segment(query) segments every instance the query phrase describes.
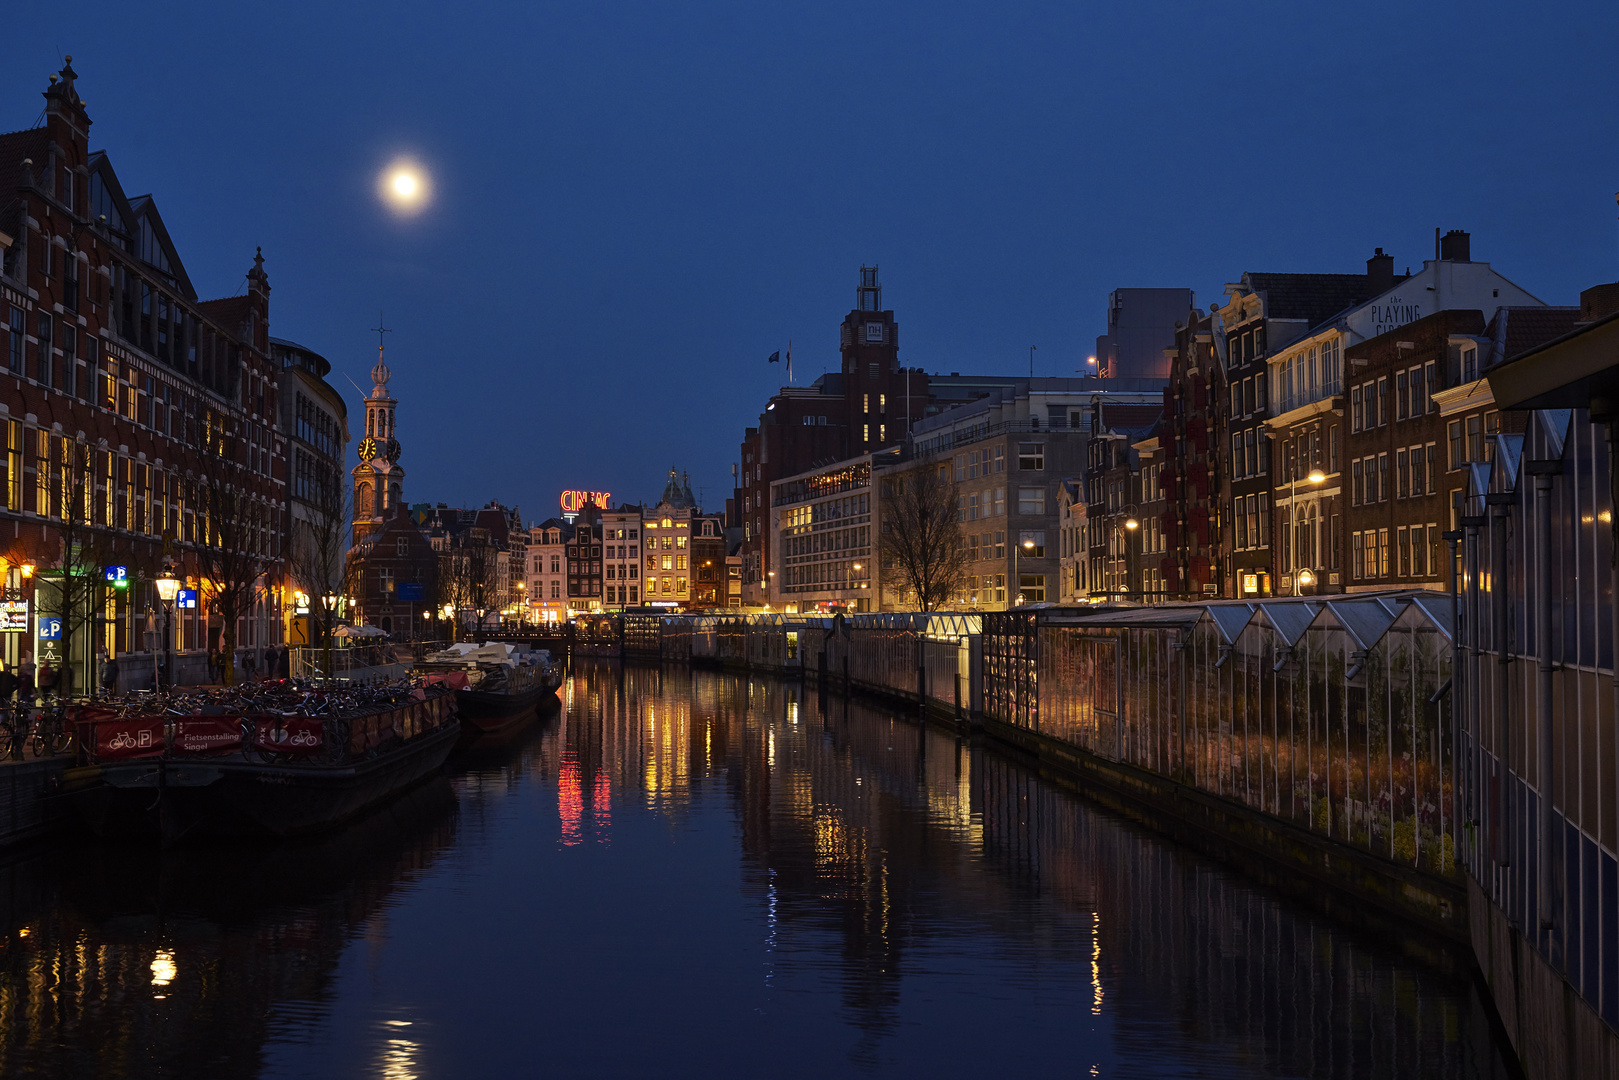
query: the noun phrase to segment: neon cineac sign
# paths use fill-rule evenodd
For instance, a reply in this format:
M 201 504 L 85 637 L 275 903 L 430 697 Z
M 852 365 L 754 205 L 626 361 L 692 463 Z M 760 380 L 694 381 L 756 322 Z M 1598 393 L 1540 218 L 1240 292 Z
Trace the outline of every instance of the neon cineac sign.
M 567 513 L 578 512 L 588 505 L 595 505 L 603 509 L 609 509 L 610 493 L 602 491 L 566 490 L 561 493 L 560 500 L 561 509 Z

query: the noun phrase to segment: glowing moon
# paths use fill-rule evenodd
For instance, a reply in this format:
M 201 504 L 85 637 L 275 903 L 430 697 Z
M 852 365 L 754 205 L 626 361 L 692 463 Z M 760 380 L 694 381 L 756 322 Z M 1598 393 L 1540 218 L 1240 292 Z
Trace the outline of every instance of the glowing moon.
M 408 215 L 417 213 L 424 209 L 430 200 L 431 186 L 425 170 L 415 162 L 407 159 L 398 159 L 387 166 L 379 176 L 378 185 L 379 197 L 397 213 Z

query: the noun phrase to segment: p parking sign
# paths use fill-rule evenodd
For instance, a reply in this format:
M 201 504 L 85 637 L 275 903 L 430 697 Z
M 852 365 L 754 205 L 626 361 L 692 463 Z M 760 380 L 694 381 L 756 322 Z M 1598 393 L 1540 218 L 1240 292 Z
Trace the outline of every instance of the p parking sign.
M 60 617 L 42 615 L 38 617 L 37 636 L 40 641 L 60 641 L 62 637 L 62 621 Z

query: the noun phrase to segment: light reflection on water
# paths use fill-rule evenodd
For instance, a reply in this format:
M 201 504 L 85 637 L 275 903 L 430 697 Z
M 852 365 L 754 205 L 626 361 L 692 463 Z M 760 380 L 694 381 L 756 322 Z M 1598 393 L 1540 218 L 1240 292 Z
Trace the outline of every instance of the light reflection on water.
M 474 747 L 453 763 L 452 775 L 331 839 L 276 849 L 131 853 L 73 844 L 0 870 L 10 901 L 0 943 L 0 1075 L 370 1076 L 402 1079 L 526 1075 L 958 1075 L 1013 1071 L 1109 1076 L 1505 1077 L 1480 1006 L 1467 985 L 1457 986 L 1089 807 L 1005 759 L 879 709 L 739 676 L 581 664 L 563 687 L 561 707 L 500 742 Z

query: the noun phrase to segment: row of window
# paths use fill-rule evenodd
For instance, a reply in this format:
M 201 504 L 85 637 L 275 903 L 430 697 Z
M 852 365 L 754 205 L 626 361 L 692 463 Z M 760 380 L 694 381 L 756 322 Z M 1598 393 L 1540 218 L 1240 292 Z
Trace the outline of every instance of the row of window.
M 1341 392 L 1342 352 L 1341 339 L 1335 337 L 1327 342 L 1300 349 L 1278 364 L 1278 374 L 1280 383 L 1281 411 L 1285 412 Z
M 1232 432 L 1232 479 L 1243 479 L 1268 473 L 1270 466 L 1271 441 L 1261 428 L 1249 428 L 1244 431 Z
M 993 474 L 1005 472 L 1005 446 L 996 446 L 955 455 L 955 478 L 959 482 Z M 1037 465 L 1020 467 L 1043 468 L 1043 446 L 1039 446 L 1033 456 L 1042 462 Z
M 1245 419 L 1268 409 L 1267 386 L 1267 375 L 1262 372 L 1256 375 L 1231 383 L 1231 408 L 1230 419 Z
M 1352 387 L 1350 393 L 1350 418 L 1352 433 L 1418 417 L 1439 410 L 1431 395 L 1439 389 L 1436 362 L 1430 361 L 1395 373 L 1393 377 L 1385 376 Z
M 1410 578 L 1427 578 L 1441 575 L 1444 565 L 1443 542 L 1438 524 L 1431 523 L 1424 525 L 1400 526 L 1393 530 L 1385 528 L 1352 532 L 1350 537 L 1351 571 L 1355 580 L 1375 580 L 1393 577 Z
M 1268 492 L 1235 497 L 1233 506 L 1234 546 L 1238 550 L 1269 547 L 1271 500 Z
M 1351 464 L 1351 505 L 1362 505 L 1388 501 L 1392 498 L 1400 499 L 1438 494 L 1440 489 L 1440 463 L 1436 443 L 1397 449 L 1392 455 L 1386 452 L 1353 460 Z
M 860 527 L 813 534 L 787 537 L 783 540 L 783 557 L 790 558 L 809 556 L 818 553 L 868 548 L 870 525 Z M 685 561 L 681 556 L 682 567 Z

